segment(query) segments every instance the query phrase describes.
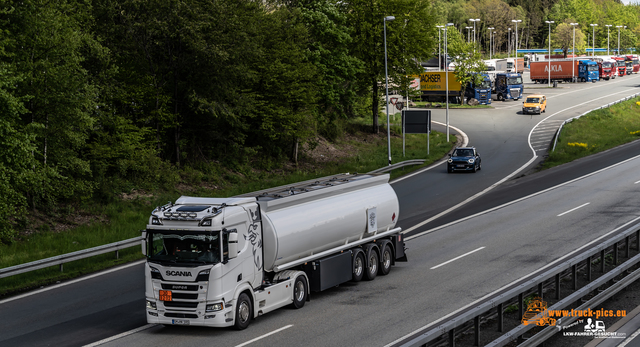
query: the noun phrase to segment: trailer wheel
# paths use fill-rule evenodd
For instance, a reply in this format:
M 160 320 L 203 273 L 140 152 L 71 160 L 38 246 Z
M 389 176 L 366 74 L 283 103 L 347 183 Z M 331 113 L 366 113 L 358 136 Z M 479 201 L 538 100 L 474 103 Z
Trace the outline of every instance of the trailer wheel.
M 352 281 L 357 282 L 361 281 L 364 275 L 365 269 L 365 263 L 364 256 L 362 252 L 358 252 L 355 257 L 353 261 L 353 274 Z
M 375 279 L 376 276 L 378 272 L 379 262 L 378 254 L 377 253 L 374 249 L 370 249 L 367 258 L 367 263 L 365 269 L 365 279 L 370 281 L 371 280 Z
M 307 298 L 308 293 L 306 280 L 305 280 L 304 276 L 300 275 L 296 279 L 294 283 L 293 292 L 293 304 L 292 304 L 294 308 L 299 309 L 303 307 Z
M 392 252 L 388 244 L 384 244 L 381 253 L 380 267 L 379 271 L 380 275 L 386 275 L 390 272 L 391 268 L 392 260 Z
M 253 308 L 252 309 L 252 304 L 250 299 L 246 293 L 241 293 L 237 301 L 236 312 L 234 326 L 237 330 L 241 330 L 246 329 L 249 325 L 251 321 Z

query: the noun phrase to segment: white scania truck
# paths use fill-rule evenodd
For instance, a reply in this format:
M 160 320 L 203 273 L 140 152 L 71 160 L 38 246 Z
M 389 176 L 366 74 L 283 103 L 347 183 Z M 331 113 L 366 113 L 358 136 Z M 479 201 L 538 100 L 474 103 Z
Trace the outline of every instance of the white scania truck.
M 396 194 L 388 183 L 389 175 L 355 174 L 342 174 L 228 198 L 181 197 L 177 201 L 155 209 L 143 234 L 142 251 L 146 255 L 145 276 L 146 315 L 148 322 L 169 325 L 193 325 L 219 327 L 234 326 L 238 329 L 245 329 L 254 317 L 287 305 L 302 308 L 311 291 L 321 291 L 348 281 L 373 280 L 377 274 L 387 275 L 396 261 L 407 261 L 400 228 L 394 228 L 399 216 L 399 204 Z

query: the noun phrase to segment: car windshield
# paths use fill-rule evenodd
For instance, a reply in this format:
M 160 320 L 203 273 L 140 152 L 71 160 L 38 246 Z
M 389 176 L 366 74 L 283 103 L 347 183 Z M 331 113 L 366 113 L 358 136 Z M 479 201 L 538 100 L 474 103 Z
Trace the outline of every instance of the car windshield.
M 149 232 L 148 238 L 150 245 L 147 251 L 149 260 L 163 263 L 167 262 L 176 263 L 213 264 L 219 263 L 221 258 L 221 253 L 219 236 L 220 232 L 213 232 L 206 234 L 186 234 Z
M 588 71 L 598 71 L 599 69 L 597 65 L 589 65 L 588 67 Z
M 458 149 L 454 151 L 453 156 L 460 157 L 464 157 L 473 156 L 473 150 L 471 149 Z
M 507 80 L 507 84 L 510 85 L 518 85 L 522 84 L 522 78 L 520 77 L 509 77 Z
M 541 100 L 538 98 L 527 98 L 526 101 L 526 103 L 537 103 Z

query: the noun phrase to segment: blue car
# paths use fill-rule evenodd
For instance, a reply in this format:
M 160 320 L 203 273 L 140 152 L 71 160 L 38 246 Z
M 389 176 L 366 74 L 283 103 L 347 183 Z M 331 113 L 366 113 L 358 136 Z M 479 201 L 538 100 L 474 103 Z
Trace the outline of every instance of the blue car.
M 447 165 L 448 172 L 451 173 L 455 171 L 469 171 L 476 172 L 477 170 L 481 170 L 481 159 L 479 154 L 474 147 L 456 147 L 452 154 L 449 154 L 449 157 Z

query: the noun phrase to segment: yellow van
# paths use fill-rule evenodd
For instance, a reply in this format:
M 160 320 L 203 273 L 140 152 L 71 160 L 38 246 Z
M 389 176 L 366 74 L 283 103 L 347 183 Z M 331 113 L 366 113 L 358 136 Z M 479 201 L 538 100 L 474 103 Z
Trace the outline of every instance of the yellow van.
M 546 107 L 547 101 L 545 95 L 529 95 L 523 103 L 522 114 L 532 113 L 539 114 L 546 111 Z

